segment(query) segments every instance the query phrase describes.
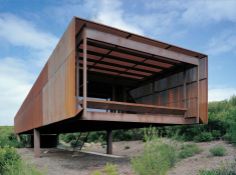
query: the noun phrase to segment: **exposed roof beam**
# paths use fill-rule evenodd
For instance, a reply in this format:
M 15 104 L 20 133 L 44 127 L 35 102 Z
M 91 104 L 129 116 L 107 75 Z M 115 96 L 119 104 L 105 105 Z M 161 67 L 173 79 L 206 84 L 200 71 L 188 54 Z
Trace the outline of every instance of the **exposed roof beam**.
M 144 66 L 153 68 L 163 70 L 161 69 L 166 69 L 164 68 L 163 67 L 149 64 L 143 62 L 135 61 L 131 59 L 123 58 L 111 55 L 102 54 L 102 53 L 95 52 L 88 50 L 87 52 L 88 54 L 101 57 L 108 58 L 121 61 L 124 62 L 125 65 L 125 61 L 127 63 L 131 63 L 135 65 L 142 65 Z M 82 52 L 82 49 L 78 50 L 81 52 Z
M 133 50 L 137 50 L 142 52 L 151 54 L 179 61 L 195 65 L 199 65 L 199 61 L 197 58 L 178 53 L 164 49 L 152 46 L 147 44 L 141 43 L 127 39 L 117 36 L 92 29 L 87 28 L 83 30 L 86 30 L 87 32 L 87 37 L 91 39 L 99 41 L 108 43 L 113 44 L 117 46 L 128 48 Z

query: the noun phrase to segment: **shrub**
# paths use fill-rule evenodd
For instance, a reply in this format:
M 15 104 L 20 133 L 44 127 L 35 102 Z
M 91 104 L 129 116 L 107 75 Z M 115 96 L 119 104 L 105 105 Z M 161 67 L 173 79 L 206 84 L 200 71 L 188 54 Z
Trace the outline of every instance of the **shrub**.
M 212 156 L 225 156 L 226 154 L 226 149 L 222 146 L 215 146 L 213 147 L 209 150 Z
M 203 132 L 198 135 L 194 137 L 194 141 L 199 142 L 203 142 L 212 141 L 213 139 L 213 137 L 211 133 L 209 132 Z
M 201 151 L 201 149 L 195 144 L 186 144 L 182 146 L 179 153 L 178 152 L 178 157 L 182 159 L 190 157 L 195 155 L 196 154 L 200 153 Z
M 75 134 L 65 134 L 63 138 L 63 141 L 67 142 L 65 143 L 69 143 L 73 140 L 76 140 L 76 138 Z
M 10 147 L 6 147 L 4 148 L 0 148 L 0 174 L 9 175 L 40 175 L 42 174 L 33 167 L 24 163 L 20 158 L 15 149 Z
M 236 175 L 236 165 L 234 161 L 232 164 L 228 164 L 224 165 L 221 167 L 216 169 L 210 170 L 201 170 L 198 175 Z
M 94 171 L 90 174 L 93 175 L 101 175 L 103 174 L 99 171 L 97 170 L 95 171 Z
M 80 140 L 72 140 L 70 143 L 71 147 L 74 148 L 82 145 L 82 141 Z
M 117 165 L 115 165 L 107 163 L 105 167 L 104 168 L 104 172 L 108 175 L 119 175 L 118 172 Z
M 14 162 L 17 162 L 20 158 L 20 156 L 19 156 L 14 148 L 6 147 L 4 148 L 0 148 L 0 174 L 4 174 L 7 170 L 8 165 L 14 164 Z
M 229 139 L 229 141 L 233 143 L 235 146 L 236 144 L 236 122 L 234 122 L 230 124 L 230 127 L 228 133 L 230 141 Z
M 220 132 L 221 131 L 216 130 L 212 130 L 212 133 L 211 131 L 213 139 L 220 139 L 221 135 L 222 136 Z
M 27 135 L 20 135 L 20 142 L 18 142 L 16 135 L 13 130 L 13 127 L 11 126 L 0 126 L 0 147 L 8 147 L 6 146 L 18 148 L 24 147 L 28 145 L 29 145 L 30 141 L 29 138 L 31 138 Z
M 155 139 L 150 140 L 145 144 L 144 152 L 139 156 L 132 159 L 131 162 L 133 168 L 136 173 L 140 175 L 165 175 L 169 168 L 173 167 L 176 161 L 176 155 L 175 148 L 169 144 L 165 143 L 161 140 Z
M 100 171 L 97 170 L 91 173 L 91 175 L 119 175 L 117 167 L 118 166 L 113 164 L 107 163 L 105 167 Z

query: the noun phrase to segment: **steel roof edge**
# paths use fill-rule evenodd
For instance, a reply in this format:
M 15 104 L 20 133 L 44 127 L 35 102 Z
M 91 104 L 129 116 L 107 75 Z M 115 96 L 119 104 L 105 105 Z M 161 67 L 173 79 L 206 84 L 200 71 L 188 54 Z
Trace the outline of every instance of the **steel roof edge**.
M 181 47 L 171 44 L 155 39 L 146 37 L 146 36 L 141 35 L 130 32 L 124 30 L 109 26 L 108 25 L 93 21 L 85 19 L 80 17 L 74 16 L 73 18 L 76 20 L 84 21 L 85 23 L 89 23 L 101 26 L 115 30 L 121 32 L 126 33 L 128 35 L 132 35 L 137 37 L 141 39 L 144 38 L 142 39 L 148 40 L 152 42 L 156 42 L 157 44 L 161 44 L 166 45 L 170 48 L 174 48 L 182 50 L 186 52 L 189 52 L 196 55 L 194 57 L 201 59 L 205 57 L 207 57 L 207 55 L 200 52 L 195 51 Z M 191 55 L 181 52 L 177 51 L 174 52 L 176 52 L 191 56 Z M 157 45 L 156 47 L 158 47 Z

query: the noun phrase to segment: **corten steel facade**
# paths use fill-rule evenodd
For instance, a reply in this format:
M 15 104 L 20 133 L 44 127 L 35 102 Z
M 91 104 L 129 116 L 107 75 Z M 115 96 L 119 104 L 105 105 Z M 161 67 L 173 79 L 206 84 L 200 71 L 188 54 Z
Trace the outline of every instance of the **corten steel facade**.
M 58 133 L 79 131 L 102 130 L 141 127 L 149 125 L 193 124 L 198 123 L 207 123 L 208 119 L 208 60 L 207 55 L 185 49 L 107 26 L 74 17 L 72 21 L 48 60 L 25 100 L 17 113 L 15 117 L 15 132 L 19 134 L 24 133 L 33 133 L 34 129 L 44 134 L 51 133 Z

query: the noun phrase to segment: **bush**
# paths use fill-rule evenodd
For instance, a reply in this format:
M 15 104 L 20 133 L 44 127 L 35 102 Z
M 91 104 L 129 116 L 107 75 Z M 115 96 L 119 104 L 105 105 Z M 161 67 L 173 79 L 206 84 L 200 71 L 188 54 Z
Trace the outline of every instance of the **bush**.
M 129 130 L 114 130 L 113 133 L 113 141 L 124 141 L 137 140 L 141 140 L 143 139 L 143 135 L 144 129 L 133 129 Z M 106 132 L 102 131 L 97 131 L 95 132 L 89 132 L 87 139 L 88 142 L 98 142 L 102 143 L 106 142 Z M 79 133 L 69 133 L 65 134 L 60 134 L 59 138 L 66 143 L 70 143 L 72 140 L 76 140 L 76 138 L 81 134 Z
M 108 162 L 104 168 L 104 172 L 108 175 L 119 175 L 118 170 L 116 165 L 110 164 Z
M 212 156 L 225 156 L 226 154 L 226 149 L 222 146 L 215 146 L 213 147 L 209 150 Z
M 18 142 L 16 136 L 13 132 L 13 127 L 7 126 L 1 126 L 0 129 L 0 134 L 1 132 L 0 139 L 0 147 L 4 147 L 8 146 L 13 147 L 17 147 L 17 148 L 25 146 L 23 144 L 23 143 Z
M 178 152 L 178 157 L 181 159 L 187 158 L 195 155 L 196 154 L 200 153 L 201 151 L 201 149 L 195 144 L 186 144 L 182 146 L 179 153 Z
M 139 156 L 132 159 L 131 162 L 133 168 L 136 173 L 140 175 L 164 175 L 169 169 L 169 168 L 173 167 L 176 161 L 176 155 L 175 148 L 169 144 L 165 143 L 161 140 L 155 139 L 150 140 L 145 144 L 144 152 Z
M 198 175 L 236 175 L 236 166 L 235 162 L 231 164 L 222 165 L 224 166 L 221 167 L 216 169 L 210 170 L 201 170 Z
M 211 131 L 213 139 L 216 140 L 220 139 L 222 135 L 221 135 L 220 131 L 216 130 L 212 130 L 212 133 Z
M 213 137 L 211 133 L 209 132 L 203 132 L 198 135 L 194 137 L 194 141 L 199 142 L 203 142 L 212 141 L 213 139 Z
M 15 163 L 13 162 L 17 162 L 20 158 L 21 157 L 17 154 L 15 149 L 14 148 L 6 147 L 4 148 L 0 148 L 0 174 L 4 174 L 7 170 L 8 165 L 11 165 Z
M 236 122 L 234 122 L 230 124 L 230 127 L 228 133 L 229 138 L 228 138 L 230 142 L 232 142 L 235 146 L 236 144 Z
M 109 163 L 107 163 L 105 167 L 100 171 L 98 171 L 98 170 L 91 173 L 91 175 L 119 175 L 118 171 L 117 166 Z
M 6 148 L 0 148 L 0 174 L 9 175 L 40 175 L 42 174 L 33 167 L 26 164 L 22 161 L 14 148 L 8 147 L 4 147 Z
M 63 138 L 63 141 L 67 143 L 69 143 L 73 140 L 76 140 L 76 138 L 75 134 L 65 134 Z

